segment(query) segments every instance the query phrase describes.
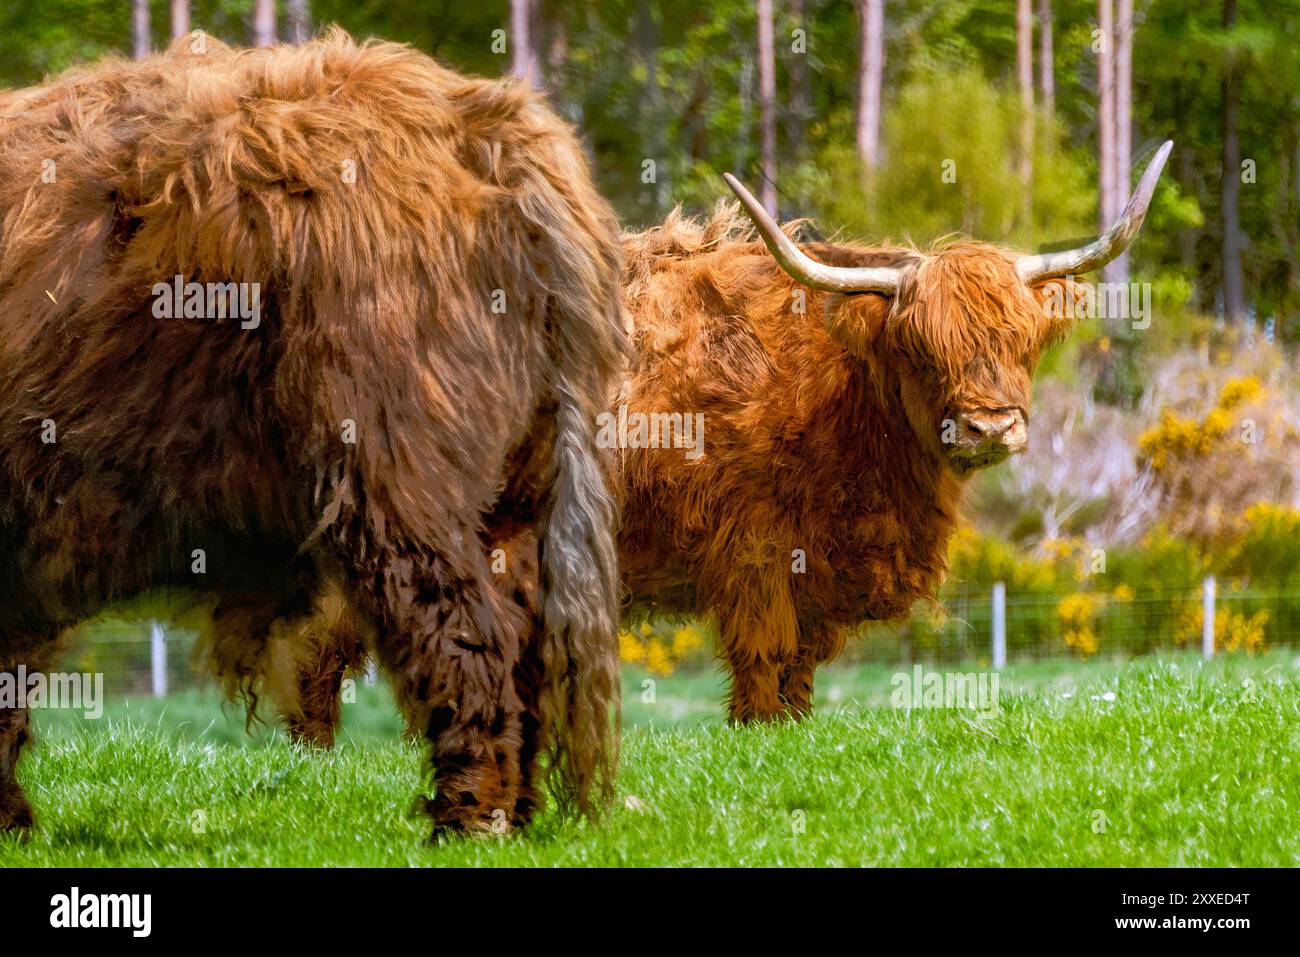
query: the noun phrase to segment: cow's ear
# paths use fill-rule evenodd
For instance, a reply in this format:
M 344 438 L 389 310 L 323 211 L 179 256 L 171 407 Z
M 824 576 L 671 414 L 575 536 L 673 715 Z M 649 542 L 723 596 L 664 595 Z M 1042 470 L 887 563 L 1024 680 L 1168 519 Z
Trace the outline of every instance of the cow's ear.
M 1037 283 L 1031 287 L 1031 292 L 1038 304 L 1043 324 L 1038 346 L 1045 347 L 1063 339 L 1073 327 L 1077 316 L 1086 314 L 1088 298 L 1091 294 L 1091 288 L 1067 278 L 1054 278 Z
M 888 315 L 893 298 L 875 292 L 833 296 L 827 306 L 827 327 L 833 339 L 849 352 L 862 359 L 869 359 Z

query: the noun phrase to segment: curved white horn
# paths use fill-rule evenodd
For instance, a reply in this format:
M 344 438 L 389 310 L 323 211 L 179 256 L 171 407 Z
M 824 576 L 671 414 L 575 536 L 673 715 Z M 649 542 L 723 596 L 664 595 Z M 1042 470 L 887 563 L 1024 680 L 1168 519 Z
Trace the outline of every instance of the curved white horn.
M 761 237 L 778 263 L 791 277 L 808 286 L 828 291 L 846 293 L 876 292 L 892 295 L 897 289 L 900 271 L 891 267 L 835 267 L 816 261 L 808 256 L 787 236 L 753 196 L 735 177 L 724 173 L 724 180 L 737 196 L 755 225 Z
M 1109 263 L 1127 249 L 1140 229 L 1165 162 L 1173 146 L 1173 141 L 1166 141 L 1157 151 L 1142 176 L 1119 220 L 1097 240 L 1078 249 L 1031 255 L 1022 255 L 1017 260 L 1017 272 L 1027 285 L 1049 278 L 1080 274 Z

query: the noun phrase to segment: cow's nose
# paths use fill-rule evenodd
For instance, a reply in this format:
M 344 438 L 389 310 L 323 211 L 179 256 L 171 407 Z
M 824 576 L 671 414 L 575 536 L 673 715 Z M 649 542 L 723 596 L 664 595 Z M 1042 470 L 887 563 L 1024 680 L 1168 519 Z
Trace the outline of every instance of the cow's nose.
M 1019 410 L 969 412 L 962 416 L 961 425 L 966 436 L 973 442 L 983 446 L 1002 446 L 1013 452 L 1022 450 L 1026 444 L 1027 432 L 1023 416 Z

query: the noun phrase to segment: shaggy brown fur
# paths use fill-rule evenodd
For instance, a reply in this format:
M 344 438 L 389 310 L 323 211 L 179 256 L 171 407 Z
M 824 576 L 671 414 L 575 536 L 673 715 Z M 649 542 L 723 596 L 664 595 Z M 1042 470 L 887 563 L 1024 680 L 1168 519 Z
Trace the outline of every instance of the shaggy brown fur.
M 833 265 L 907 265 L 903 282 L 894 300 L 877 295 L 835 296 L 801 287 L 784 274 L 732 206 L 701 224 L 674 215 L 660 228 L 624 237 L 624 298 L 635 327 L 635 366 L 619 402 L 634 412 L 704 412 L 705 454 L 695 462 L 676 449 L 625 449 L 618 456 L 624 522 L 619 545 L 625 601 L 651 610 L 716 616 L 731 680 L 730 715 L 740 721 L 810 711 L 815 667 L 840 652 L 848 625 L 903 616 L 916 600 L 933 596 L 945 572 L 946 551 L 971 465 L 960 448 L 942 443 L 943 422 L 967 410 L 1015 408 L 1028 413 L 1031 374 L 1041 348 L 1064 328 L 1043 318 L 1044 285 L 1025 289 L 1008 254 L 990 245 L 956 242 L 924 255 L 913 250 L 820 244 L 805 247 L 815 258 Z M 327 712 L 332 702 L 317 699 L 303 703 L 307 711 Z M 796 549 L 806 558 L 806 571 L 796 572 Z
M 525 823 L 535 802 L 534 758 L 549 751 L 552 785 L 586 811 L 609 798 L 617 737 L 608 709 L 617 702 L 615 502 L 606 490 L 592 424 L 625 357 L 616 220 L 596 191 L 573 132 L 522 85 L 463 78 L 409 48 L 333 35 L 304 45 L 232 52 L 211 40 L 199 51 L 183 38 L 167 54 L 137 63 L 108 62 L 0 96 L 0 670 L 44 664 L 60 630 L 110 603 L 158 588 L 186 590 L 214 601 L 212 655 L 236 685 L 254 674 L 278 619 L 304 619 L 330 583 L 375 642 L 409 721 L 428 738 L 437 794 L 430 805 L 436 829 L 487 829 L 499 818 Z M 154 318 L 154 285 L 179 275 L 190 281 L 261 283 L 261 325 L 249 330 L 232 320 Z M 0 828 L 27 826 L 31 814 L 13 776 L 27 718 L 9 713 L 0 724 Z M 538 600 L 520 602 L 512 575 L 492 574 L 489 550 L 525 532 L 542 542 Z M 332 686 L 339 664 L 330 660 L 305 677 L 307 687 Z
M 962 241 L 923 255 L 908 250 L 824 244 L 805 245 L 808 255 L 834 266 L 904 266 L 898 295 L 831 295 L 798 286 L 730 215 L 722 215 L 702 229 L 671 220 L 663 229 L 625 239 L 625 299 L 635 322 L 636 365 L 627 399 L 631 411 L 703 411 L 706 454 L 693 463 L 676 450 L 623 451 L 619 463 L 625 523 L 619 541 L 624 586 L 634 603 L 665 611 L 714 614 L 730 676 L 729 715 L 738 722 L 810 711 L 814 669 L 840 652 L 848 625 L 902 617 L 918 599 L 934 596 L 946 570 L 946 553 L 971 465 L 959 443 L 944 444 L 945 424 L 972 410 L 1019 409 L 1028 418 L 1031 374 L 1042 346 L 1061 329 L 1045 322 L 1037 294 L 1019 282 L 1011 256 L 992 246 Z

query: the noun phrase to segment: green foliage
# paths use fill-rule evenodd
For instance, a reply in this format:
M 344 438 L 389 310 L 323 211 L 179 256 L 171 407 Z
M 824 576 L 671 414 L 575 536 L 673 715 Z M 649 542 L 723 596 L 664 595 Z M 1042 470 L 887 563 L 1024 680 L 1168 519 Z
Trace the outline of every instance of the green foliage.
M 1205 574 L 1211 570 L 1205 553 L 1187 539 L 1172 535 L 1162 528 L 1157 528 L 1146 536 L 1138 546 L 1111 550 L 1107 556 L 1106 585 L 1111 588 L 1123 584 L 1136 591 L 1171 589 L 1194 590 L 1198 588 Z
M 873 239 L 909 240 L 923 246 L 954 232 L 1028 248 L 1049 248 L 1085 238 L 1096 228 L 1094 5 L 1054 3 L 1056 116 L 1037 118 L 1031 216 L 1023 218 L 1016 169 L 1019 103 L 1014 93 L 1014 9 L 1001 0 L 896 0 L 886 14 L 884 163 L 872 183 L 864 184 L 854 145 L 858 55 L 855 5 L 839 0 L 805 0 L 799 22 L 786 4 L 777 4 L 776 43 L 779 122 L 777 178 L 783 215 L 816 217 L 823 231 Z M 1156 0 L 1139 10 L 1134 55 L 1135 161 L 1168 136 L 1178 146 L 1134 255 L 1134 271 L 1159 283 L 1160 318 L 1211 308 L 1218 278 L 1222 74 L 1231 62 L 1242 72 L 1241 143 L 1258 176 L 1240 192 L 1248 285 L 1260 314 L 1276 317 L 1280 335 L 1294 338 L 1300 305 L 1300 176 L 1299 161 L 1300 0 L 1242 0 L 1235 29 L 1224 30 L 1219 6 L 1189 8 L 1179 0 Z M 724 195 L 719 173 L 730 170 L 757 185 L 758 121 L 755 16 L 752 0 L 544 0 L 534 26 L 547 88 L 557 107 L 581 127 L 594 153 L 601 185 L 628 226 L 653 225 L 677 203 L 702 211 Z M 467 5 L 445 0 L 313 0 L 314 25 L 337 23 L 359 37 L 376 36 L 410 43 L 463 70 L 492 76 L 508 72 L 511 53 L 492 50 L 493 32 L 510 27 L 507 0 Z M 71 64 L 130 49 L 130 8 L 120 0 L 19 0 L 0 12 L 0 85 L 29 85 Z M 192 26 L 237 45 L 248 38 L 252 0 L 192 0 Z M 155 48 L 170 37 L 167 4 L 154 0 L 151 26 Z M 1126 367 L 1112 390 L 1121 401 L 1132 399 L 1134 370 Z M 795 76 L 806 76 L 806 103 L 796 101 Z M 955 183 L 940 178 L 945 159 L 954 161 Z M 1166 342 L 1152 334 L 1134 345 L 1138 351 Z M 647 160 L 655 164 L 654 182 L 644 182 Z M 795 49 L 798 29 L 807 51 Z
M 1259 503 L 1247 509 L 1244 519 L 1244 527 L 1239 536 L 1220 557 L 1217 565 L 1224 574 L 1249 581 L 1252 585 L 1279 588 L 1291 586 L 1300 581 L 1300 511 L 1267 503 Z
M 45 75 L 60 71 L 78 62 L 94 60 L 109 54 L 127 52 L 130 46 L 130 21 L 128 5 L 100 0 L 21 0 L 0 9 L 0 86 L 19 86 L 37 83 Z
M 853 186 L 830 197 L 824 217 L 852 234 L 895 237 L 921 245 L 951 233 L 1006 242 L 1024 248 L 1035 248 L 1035 233 L 1045 240 L 1073 243 L 1090 229 L 1096 193 L 1086 176 L 1086 162 L 1061 147 L 1055 127 L 1043 122 L 1037 132 L 1032 189 L 1033 221 L 1021 222 L 1021 197 L 1015 165 L 1019 132 L 1019 108 L 1016 99 L 992 85 L 976 70 L 922 74 L 899 91 L 885 117 L 885 160 L 877 174 L 863 182 L 855 151 L 843 146 L 830 146 L 822 158 L 834 182 Z

